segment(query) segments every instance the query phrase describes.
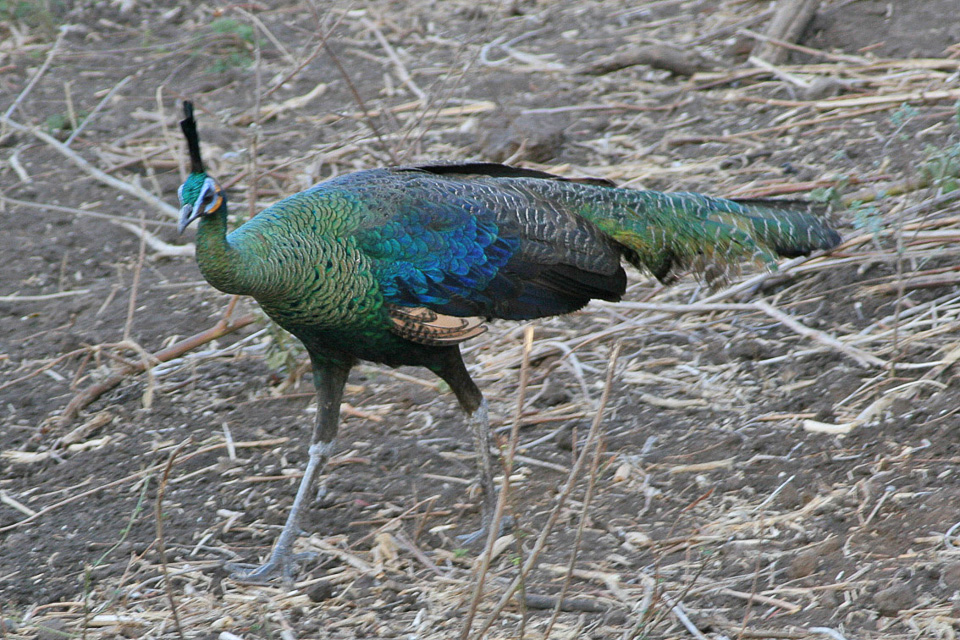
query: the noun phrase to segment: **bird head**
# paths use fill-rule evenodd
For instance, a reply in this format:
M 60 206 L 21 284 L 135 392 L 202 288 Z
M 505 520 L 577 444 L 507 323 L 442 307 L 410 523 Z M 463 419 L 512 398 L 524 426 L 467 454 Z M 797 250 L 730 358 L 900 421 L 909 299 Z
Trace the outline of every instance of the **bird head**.
M 178 193 L 181 208 L 177 231 L 182 233 L 190 223 L 200 217 L 215 214 L 225 203 L 225 195 L 216 180 L 206 174 L 202 161 L 196 122 L 193 116 L 193 103 L 185 100 L 183 104 L 185 118 L 180 123 L 187 142 L 191 163 L 191 173 L 179 188 Z

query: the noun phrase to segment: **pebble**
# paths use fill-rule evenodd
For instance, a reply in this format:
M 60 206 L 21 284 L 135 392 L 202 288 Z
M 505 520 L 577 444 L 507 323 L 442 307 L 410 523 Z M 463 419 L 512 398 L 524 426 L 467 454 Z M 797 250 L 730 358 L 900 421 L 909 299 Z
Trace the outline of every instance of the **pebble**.
M 524 159 L 536 162 L 548 162 L 556 160 L 565 139 L 564 130 L 568 123 L 562 118 L 543 116 L 523 115 L 518 117 L 506 126 L 492 127 L 482 132 L 479 141 L 481 155 L 495 162 L 501 162 L 515 156 L 522 147 L 522 155 L 515 160 Z
M 839 95 L 845 90 L 846 86 L 842 81 L 832 77 L 825 77 L 821 76 L 814 79 L 803 92 L 804 99 L 809 100 L 818 100 Z
M 608 625 L 615 626 L 623 625 L 627 622 L 628 618 L 626 613 L 618 609 L 610 609 L 604 617 L 604 623 Z
M 837 536 L 828 539 L 824 541 L 818 546 L 817 551 L 820 555 L 826 555 L 838 551 L 843 547 L 844 541 L 843 539 Z
M 942 585 L 945 587 L 955 590 L 960 590 L 960 562 L 954 562 L 948 564 L 942 568 L 939 578 Z
M 784 485 L 777 497 L 777 503 L 781 508 L 788 509 L 796 509 L 803 505 L 803 498 L 798 490 L 793 483 L 789 483 Z
M 843 600 L 839 593 L 835 591 L 825 591 L 821 597 L 820 601 L 822 606 L 828 609 L 833 610 L 840 606 Z
M 573 429 L 572 425 L 567 425 L 557 431 L 553 438 L 554 443 L 558 449 L 566 451 L 573 451 Z
M 66 630 L 67 623 L 64 619 L 52 618 L 36 623 L 36 640 L 62 640 L 71 636 Z
M 877 592 L 874 597 L 874 604 L 879 614 L 885 616 L 894 616 L 901 610 L 910 608 L 916 604 L 916 596 L 909 584 L 903 583 L 899 583 Z
M 331 582 L 321 581 L 310 587 L 306 594 L 312 602 L 321 602 L 330 598 L 334 595 L 334 586 Z
M 796 554 L 791 560 L 787 570 L 787 577 L 792 580 L 806 577 L 812 574 L 816 571 L 819 561 L 820 555 L 818 551 L 814 549 L 810 549 Z
M 729 358 L 734 359 L 752 361 L 763 359 L 768 356 L 769 352 L 768 346 L 759 340 L 751 339 L 743 339 L 729 344 L 724 348 Z

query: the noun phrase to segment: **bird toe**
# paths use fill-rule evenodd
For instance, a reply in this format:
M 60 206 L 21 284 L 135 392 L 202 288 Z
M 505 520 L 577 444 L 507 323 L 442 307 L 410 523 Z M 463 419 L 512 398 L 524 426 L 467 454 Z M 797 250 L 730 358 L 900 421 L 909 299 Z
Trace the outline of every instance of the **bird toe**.
M 279 576 L 284 584 L 292 584 L 298 573 L 300 563 L 314 559 L 317 555 L 314 551 L 294 554 L 287 554 L 276 557 L 272 556 L 268 561 L 260 565 L 241 563 L 228 563 L 226 567 L 234 581 L 246 584 L 267 584 Z
M 480 529 L 469 533 L 460 535 L 456 537 L 457 541 L 464 546 L 469 547 L 473 546 L 479 542 L 483 541 L 487 538 L 490 528 L 490 522 L 485 521 Z M 514 528 L 515 524 L 514 518 L 508 515 L 502 518 L 498 527 L 497 538 L 508 533 Z

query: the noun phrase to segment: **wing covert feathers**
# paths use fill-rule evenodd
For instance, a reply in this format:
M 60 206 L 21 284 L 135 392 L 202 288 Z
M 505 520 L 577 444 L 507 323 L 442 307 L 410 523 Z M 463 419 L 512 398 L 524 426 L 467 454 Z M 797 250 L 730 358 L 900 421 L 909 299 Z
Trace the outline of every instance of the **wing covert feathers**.
M 474 317 L 459 317 L 441 314 L 424 307 L 403 307 L 391 305 L 387 311 L 393 324 L 392 331 L 403 338 L 417 343 L 434 346 L 441 346 L 457 344 L 484 333 L 487 329 L 482 318 Z

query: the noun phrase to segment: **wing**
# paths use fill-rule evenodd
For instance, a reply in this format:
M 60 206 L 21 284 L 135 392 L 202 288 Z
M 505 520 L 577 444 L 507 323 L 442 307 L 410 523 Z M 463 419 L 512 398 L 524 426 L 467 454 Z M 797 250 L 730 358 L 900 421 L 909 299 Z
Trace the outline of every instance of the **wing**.
M 355 238 L 371 262 L 385 302 L 392 307 L 424 308 L 443 316 L 524 319 L 560 314 L 579 309 L 592 298 L 619 299 L 625 287 L 625 275 L 620 265 L 620 248 L 595 226 L 554 203 L 539 200 L 515 181 L 498 182 L 499 176 L 470 179 L 460 174 L 451 177 L 415 170 L 394 171 L 392 183 L 364 196 L 367 203 L 375 199 L 381 207 L 375 223 L 357 230 Z M 397 325 L 408 326 L 415 314 L 391 312 Z M 398 331 L 404 335 L 416 335 L 419 329 Z M 523 174 L 526 180 L 543 178 Z M 474 325 L 464 330 L 473 335 Z

